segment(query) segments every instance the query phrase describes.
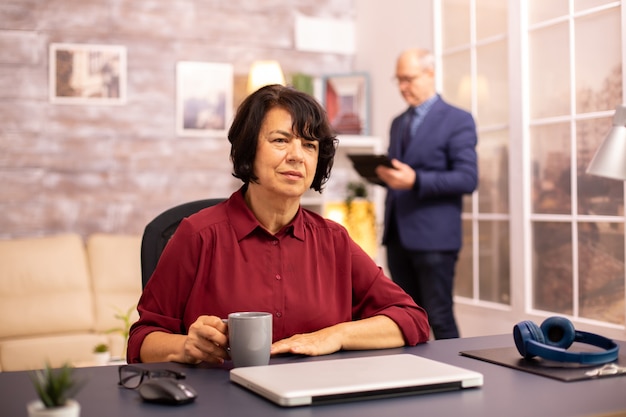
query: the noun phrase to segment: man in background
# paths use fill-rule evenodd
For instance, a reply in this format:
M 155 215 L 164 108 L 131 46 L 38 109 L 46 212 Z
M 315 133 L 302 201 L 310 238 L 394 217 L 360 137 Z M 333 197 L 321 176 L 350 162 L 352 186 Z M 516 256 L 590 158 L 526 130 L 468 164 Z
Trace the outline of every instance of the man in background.
M 472 193 L 476 189 L 478 180 L 476 147 L 477 137 L 474 119 L 470 113 L 446 103 L 435 90 L 434 57 L 428 50 L 411 49 L 402 52 L 397 61 L 396 78 L 400 91 L 409 108 L 392 120 L 388 153 L 394 168 L 377 166 L 377 174 L 387 185 L 383 242 L 387 247 L 387 260 L 392 279 L 414 298 L 415 302 L 426 309 L 434 337 L 440 339 L 460 337 L 453 311 L 453 290 L 455 269 L 462 242 L 462 229 L 461 216 L 463 195 Z

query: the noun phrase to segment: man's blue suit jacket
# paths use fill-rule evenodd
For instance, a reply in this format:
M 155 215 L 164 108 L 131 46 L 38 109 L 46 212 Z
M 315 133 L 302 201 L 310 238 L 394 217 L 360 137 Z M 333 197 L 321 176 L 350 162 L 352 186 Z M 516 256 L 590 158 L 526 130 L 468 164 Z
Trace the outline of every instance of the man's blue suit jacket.
M 446 103 L 440 98 L 432 106 L 415 133 L 403 155 L 401 151 L 401 143 L 405 128 L 405 112 L 394 119 L 391 125 L 390 132 L 389 156 L 410 165 L 417 173 L 417 183 L 413 190 L 395 190 L 388 188 L 385 206 L 385 227 L 382 243 L 386 243 L 391 220 L 391 213 L 395 213 L 398 223 L 398 231 L 403 246 L 410 250 L 459 250 L 462 245 L 462 229 L 461 218 L 463 194 L 470 194 L 477 188 L 478 179 L 477 156 L 476 152 L 477 136 L 474 119 L 470 113 Z

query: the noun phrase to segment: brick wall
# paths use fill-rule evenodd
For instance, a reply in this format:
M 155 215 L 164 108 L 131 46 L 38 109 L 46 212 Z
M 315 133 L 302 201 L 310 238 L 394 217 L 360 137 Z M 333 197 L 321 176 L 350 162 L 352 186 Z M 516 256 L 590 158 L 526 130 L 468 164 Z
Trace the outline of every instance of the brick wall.
M 232 62 L 235 74 L 234 106 L 245 96 L 246 75 L 252 61 L 259 59 L 278 59 L 287 75 L 298 72 L 314 75 L 347 72 L 353 67 L 353 56 L 297 51 L 294 45 L 294 22 L 297 13 L 318 17 L 354 19 L 353 0 L 5 0 L 0 5 L 0 238 L 45 235 L 71 231 L 86 235 L 94 232 L 141 233 L 146 223 L 165 208 L 189 200 L 230 195 L 241 183 L 231 176 L 228 140 L 224 137 L 201 138 L 177 136 L 175 126 L 175 68 L 178 61 Z M 119 106 L 51 104 L 48 90 L 48 48 L 51 43 L 80 43 L 122 45 L 127 48 L 127 103 Z

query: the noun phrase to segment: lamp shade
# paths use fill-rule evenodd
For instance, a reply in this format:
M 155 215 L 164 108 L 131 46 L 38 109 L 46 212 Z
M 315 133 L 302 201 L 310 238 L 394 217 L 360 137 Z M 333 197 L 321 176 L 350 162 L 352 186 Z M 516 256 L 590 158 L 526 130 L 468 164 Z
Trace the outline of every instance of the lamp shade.
M 599 176 L 622 180 L 626 180 L 626 106 L 620 104 L 616 109 L 613 119 L 613 127 L 596 152 L 590 164 L 587 169 L 587 173 L 594 175 Z
M 274 60 L 266 60 L 262 61 L 255 61 L 252 65 L 248 77 L 247 92 L 249 94 L 266 85 L 277 84 L 285 85 L 285 79 L 280 64 Z

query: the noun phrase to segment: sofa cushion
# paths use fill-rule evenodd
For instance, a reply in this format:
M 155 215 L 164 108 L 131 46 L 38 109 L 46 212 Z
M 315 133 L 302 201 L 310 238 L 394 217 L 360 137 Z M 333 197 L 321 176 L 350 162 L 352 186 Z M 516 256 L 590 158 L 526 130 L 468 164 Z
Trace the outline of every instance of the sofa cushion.
M 32 338 L 18 338 L 0 341 L 0 367 L 2 371 L 13 371 L 39 369 L 44 368 L 47 361 L 53 367 L 61 367 L 65 362 L 77 366 L 93 363 L 93 349 L 96 344 L 107 342 L 106 336 L 92 333 L 80 333 L 65 335 L 55 335 Z
M 141 248 L 141 236 L 108 234 L 92 234 L 87 241 L 87 253 L 92 279 L 94 293 L 96 320 L 95 329 L 99 332 L 105 332 L 110 329 L 123 326 L 123 322 L 114 316 L 118 313 L 125 314 L 132 308 L 131 321 L 135 322 L 137 318 L 136 306 L 142 291 L 140 254 Z
M 83 239 L 75 233 L 55 236 L 17 239 L 0 241 L 0 318 L 0 340 L 11 337 L 30 336 L 93 330 L 95 320 L 90 279 Z

